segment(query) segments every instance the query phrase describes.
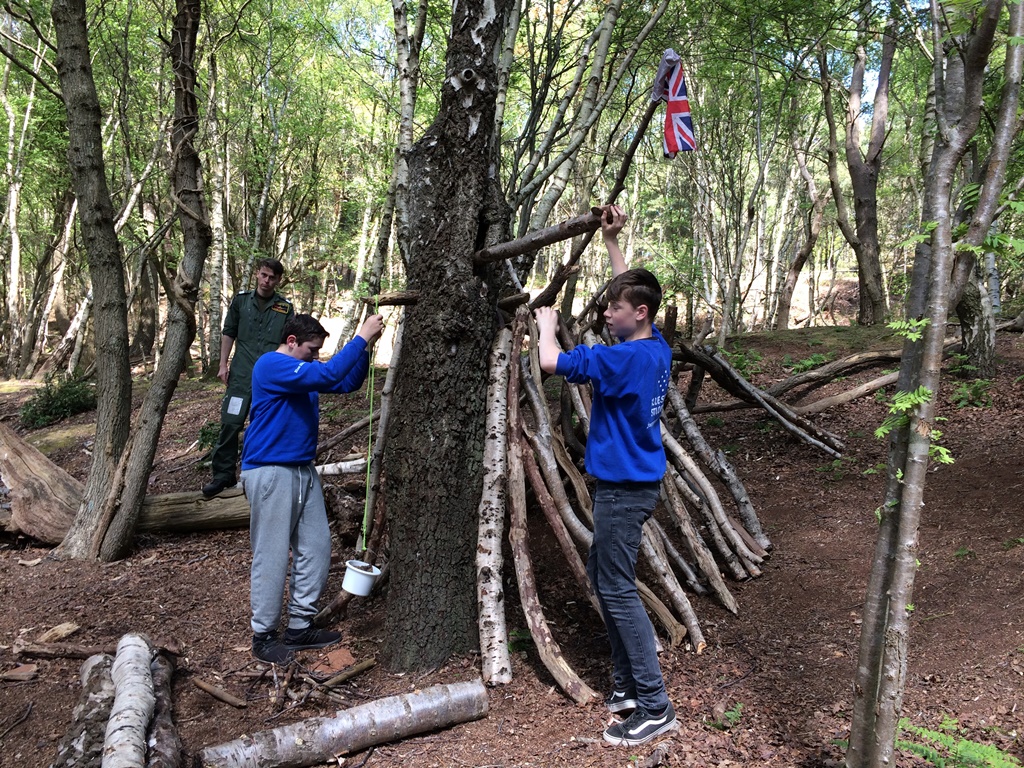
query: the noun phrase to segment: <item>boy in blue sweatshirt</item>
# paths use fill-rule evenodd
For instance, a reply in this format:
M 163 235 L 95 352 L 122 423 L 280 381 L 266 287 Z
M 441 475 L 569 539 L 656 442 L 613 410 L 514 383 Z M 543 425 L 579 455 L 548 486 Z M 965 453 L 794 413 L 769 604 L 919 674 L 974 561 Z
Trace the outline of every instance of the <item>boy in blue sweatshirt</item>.
M 560 352 L 556 338 L 558 315 L 550 306 L 536 311 L 541 369 L 564 376 L 569 382 L 593 384 L 593 404 L 585 457 L 586 470 L 598 480 L 593 500 L 594 534 L 587 564 L 588 574 L 600 605 L 611 649 L 615 689 L 606 701 L 609 711 L 629 717 L 608 727 L 602 736 L 611 744 L 633 746 L 644 743 L 675 727 L 676 715 L 668 699 L 658 658 L 653 628 L 641 602 L 635 583 L 635 568 L 644 525 L 656 505 L 667 463 L 660 435 L 660 416 L 670 376 L 671 350 L 653 323 L 663 295 L 656 277 L 644 268 L 627 269 L 616 239 L 627 218 L 620 207 L 607 206 L 601 224 L 614 275 L 605 292 L 608 305 L 604 315 L 612 335 L 621 339 L 616 346 L 577 347 L 567 354 Z
M 253 367 L 251 416 L 243 447 L 241 482 L 251 508 L 250 532 L 252 553 L 251 598 L 252 654 L 259 660 L 276 664 L 290 663 L 294 650 L 325 647 L 340 640 L 340 633 L 312 627 L 317 602 L 327 581 L 331 550 L 331 538 L 320 482 L 313 463 L 316 455 L 319 417 L 318 392 L 353 392 L 361 386 L 369 367 L 368 346 L 378 338 L 384 326 L 380 314 L 366 319 L 355 338 L 325 364 L 316 359 L 328 333 L 312 316 L 299 314 L 287 319 L 278 348 L 261 356 Z M 278 635 L 290 553 L 292 560 L 288 605 L 288 626 L 282 641 Z

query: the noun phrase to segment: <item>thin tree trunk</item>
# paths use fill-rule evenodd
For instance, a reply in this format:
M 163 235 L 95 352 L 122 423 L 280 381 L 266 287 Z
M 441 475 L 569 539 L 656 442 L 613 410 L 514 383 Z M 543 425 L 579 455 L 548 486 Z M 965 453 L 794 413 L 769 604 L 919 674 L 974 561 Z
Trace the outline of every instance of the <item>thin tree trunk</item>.
M 52 13 L 57 39 L 57 69 L 64 100 L 70 141 L 68 156 L 79 208 L 80 221 L 96 303 L 95 319 L 97 358 L 97 425 L 92 464 L 82 505 L 69 533 L 58 550 L 59 554 L 77 559 L 90 558 L 92 534 L 104 499 L 111 486 L 116 466 L 128 437 L 131 397 L 125 288 L 121 249 L 114 228 L 114 213 L 107 185 L 102 155 L 101 113 L 91 70 L 84 0 L 53 0 Z
M 885 503 L 878 509 L 880 525 L 864 606 L 849 746 L 846 758 L 848 768 L 867 768 L 893 764 L 896 734 L 906 676 L 909 632 L 908 605 L 912 602 L 918 534 L 938 392 L 953 259 L 950 200 L 955 172 L 979 125 L 982 84 L 1002 11 L 1002 0 L 990 0 L 978 9 L 971 35 L 950 55 L 950 61 L 963 62 L 963 81 L 957 82 L 956 67 L 950 67 L 942 51 L 943 21 L 936 3 L 931 6 L 935 53 L 933 72 L 936 84 L 938 129 L 921 220 L 936 223 L 929 242 L 918 245 L 906 315 L 928 319 L 920 342 L 906 341 L 897 388 L 904 393 L 920 393 L 916 404 L 907 414 L 906 424 L 895 427 L 890 443 Z M 1021 35 L 1024 8 L 1015 3 L 1010 9 L 1010 35 Z M 1007 67 L 1016 55 L 1011 44 L 1007 54 Z
M 195 305 L 203 269 L 212 238 L 206 207 L 199 157 L 193 145 L 199 122 L 196 95 L 195 47 L 200 21 L 200 0 L 178 0 L 170 50 L 175 79 L 175 114 L 172 130 L 172 196 L 176 203 L 183 234 L 183 253 L 174 282 L 168 284 L 167 328 L 161 357 L 151 385 L 146 394 L 132 438 L 122 488 L 112 482 L 106 503 L 119 505 L 107 531 L 97 531 L 96 541 L 103 540 L 97 554 L 104 560 L 119 559 L 130 551 L 164 417 L 196 335 Z

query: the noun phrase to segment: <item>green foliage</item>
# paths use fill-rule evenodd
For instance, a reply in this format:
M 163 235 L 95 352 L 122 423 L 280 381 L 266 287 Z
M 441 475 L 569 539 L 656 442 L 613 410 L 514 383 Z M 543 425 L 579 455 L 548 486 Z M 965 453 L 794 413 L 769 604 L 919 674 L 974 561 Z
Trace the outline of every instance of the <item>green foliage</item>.
M 850 464 L 852 460 L 841 458 L 836 458 L 828 464 L 815 468 L 816 472 L 827 474 L 829 479 L 833 481 L 838 481 L 843 479 L 851 470 Z
M 211 450 L 215 446 L 219 436 L 220 428 L 220 423 L 215 421 L 208 421 L 200 428 L 197 440 L 198 448 L 203 451 Z
M 783 367 L 788 369 L 791 373 L 796 374 L 805 372 L 829 362 L 832 358 L 831 354 L 814 353 L 809 357 L 794 363 L 789 355 L 785 356 L 782 363 Z
M 721 417 L 715 416 L 710 416 L 706 422 L 707 426 L 714 427 L 719 427 L 724 426 L 725 422 Z
M 915 408 L 930 401 L 933 397 L 933 392 L 926 387 L 921 386 L 913 392 L 897 392 L 890 404 L 889 410 L 890 414 L 875 431 L 875 437 L 881 439 L 886 437 L 895 428 L 901 428 L 908 424 L 910 412 Z
M 924 242 L 931 239 L 931 233 L 938 225 L 937 221 L 924 222 L 922 229 L 925 231 L 911 236 L 897 245 L 898 248 L 905 248 L 912 247 L 919 243 Z
M 514 653 L 526 651 L 533 646 L 533 640 L 529 631 L 522 629 L 514 629 L 509 632 L 509 651 Z
M 878 463 L 873 466 L 867 469 L 862 472 L 863 475 L 871 475 L 878 474 L 884 471 L 886 467 L 886 463 Z
M 968 355 L 961 353 L 953 353 L 949 356 L 951 361 L 948 368 L 948 372 L 953 375 L 966 377 L 978 370 L 977 367 L 970 364 Z
M 76 414 L 92 410 L 96 407 L 96 399 L 95 388 L 92 384 L 74 376 L 47 376 L 43 388 L 31 397 L 22 407 L 19 412 L 19 417 L 23 425 L 30 428 L 44 427 Z
M 959 383 L 951 395 L 953 403 L 957 408 L 974 407 L 990 407 L 993 403 L 989 390 L 994 382 L 987 379 L 975 379 L 973 380 Z
M 1003 550 L 1007 551 L 1012 549 L 1018 546 L 1024 546 L 1024 536 L 1013 538 L 1003 542 L 1002 545 Z
M 733 728 L 738 724 L 742 717 L 742 711 L 744 706 L 742 702 L 738 702 L 729 709 L 724 712 L 721 719 L 712 723 L 713 727 L 723 731 Z
M 924 329 L 930 324 L 929 318 L 920 318 L 918 319 L 895 320 L 887 324 L 887 325 L 896 335 L 913 342 L 919 341 L 923 336 Z
M 961 546 L 954 552 L 953 557 L 958 560 L 975 559 L 977 555 L 975 551 L 966 546 Z
M 1023 765 L 1018 759 L 994 746 L 984 744 L 967 739 L 956 720 L 945 715 L 938 730 L 931 730 L 912 725 L 907 718 L 902 718 L 898 726 L 907 738 L 897 738 L 895 747 L 917 755 L 938 768 L 1019 768 Z
M 749 380 L 752 376 L 760 372 L 760 362 L 764 357 L 754 349 L 744 351 L 734 344 L 733 350 L 729 351 L 724 349 L 720 350 L 721 354 L 726 357 L 730 364 L 745 378 Z

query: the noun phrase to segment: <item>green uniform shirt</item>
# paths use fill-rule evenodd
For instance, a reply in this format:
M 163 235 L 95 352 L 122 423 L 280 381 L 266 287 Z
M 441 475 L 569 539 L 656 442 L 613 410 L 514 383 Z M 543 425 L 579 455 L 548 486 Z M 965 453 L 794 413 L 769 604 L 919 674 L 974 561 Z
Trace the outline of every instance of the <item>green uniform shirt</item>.
M 246 392 L 251 388 L 251 371 L 258 357 L 266 352 L 275 350 L 282 343 L 282 334 L 285 323 L 294 313 L 291 303 L 277 292 L 270 299 L 263 302 L 264 308 L 260 308 L 261 301 L 255 291 L 242 291 L 234 297 L 229 307 L 223 328 L 223 335 L 234 338 L 233 357 L 230 368 L 230 380 L 236 380 L 241 375 L 244 379 Z

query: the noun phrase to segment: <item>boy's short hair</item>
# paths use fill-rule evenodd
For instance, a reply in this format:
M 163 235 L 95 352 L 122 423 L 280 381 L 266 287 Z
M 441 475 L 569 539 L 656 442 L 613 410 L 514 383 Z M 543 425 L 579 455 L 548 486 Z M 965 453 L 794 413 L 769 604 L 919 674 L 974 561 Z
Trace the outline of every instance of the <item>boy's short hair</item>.
M 271 270 L 275 276 L 281 276 L 284 271 L 284 266 L 279 260 L 272 258 L 263 258 L 256 264 L 257 271 L 262 268 L 266 268 Z
M 281 343 L 285 343 L 289 336 L 295 336 L 298 345 L 314 339 L 324 339 L 330 335 L 317 320 L 308 314 L 295 314 L 285 322 L 282 332 Z
M 605 294 L 607 301 L 625 301 L 635 307 L 645 304 L 648 308 L 648 318 L 652 322 L 657 314 L 662 300 L 662 291 L 659 281 L 651 272 L 643 268 L 632 268 L 621 273 L 612 279 L 607 286 Z

